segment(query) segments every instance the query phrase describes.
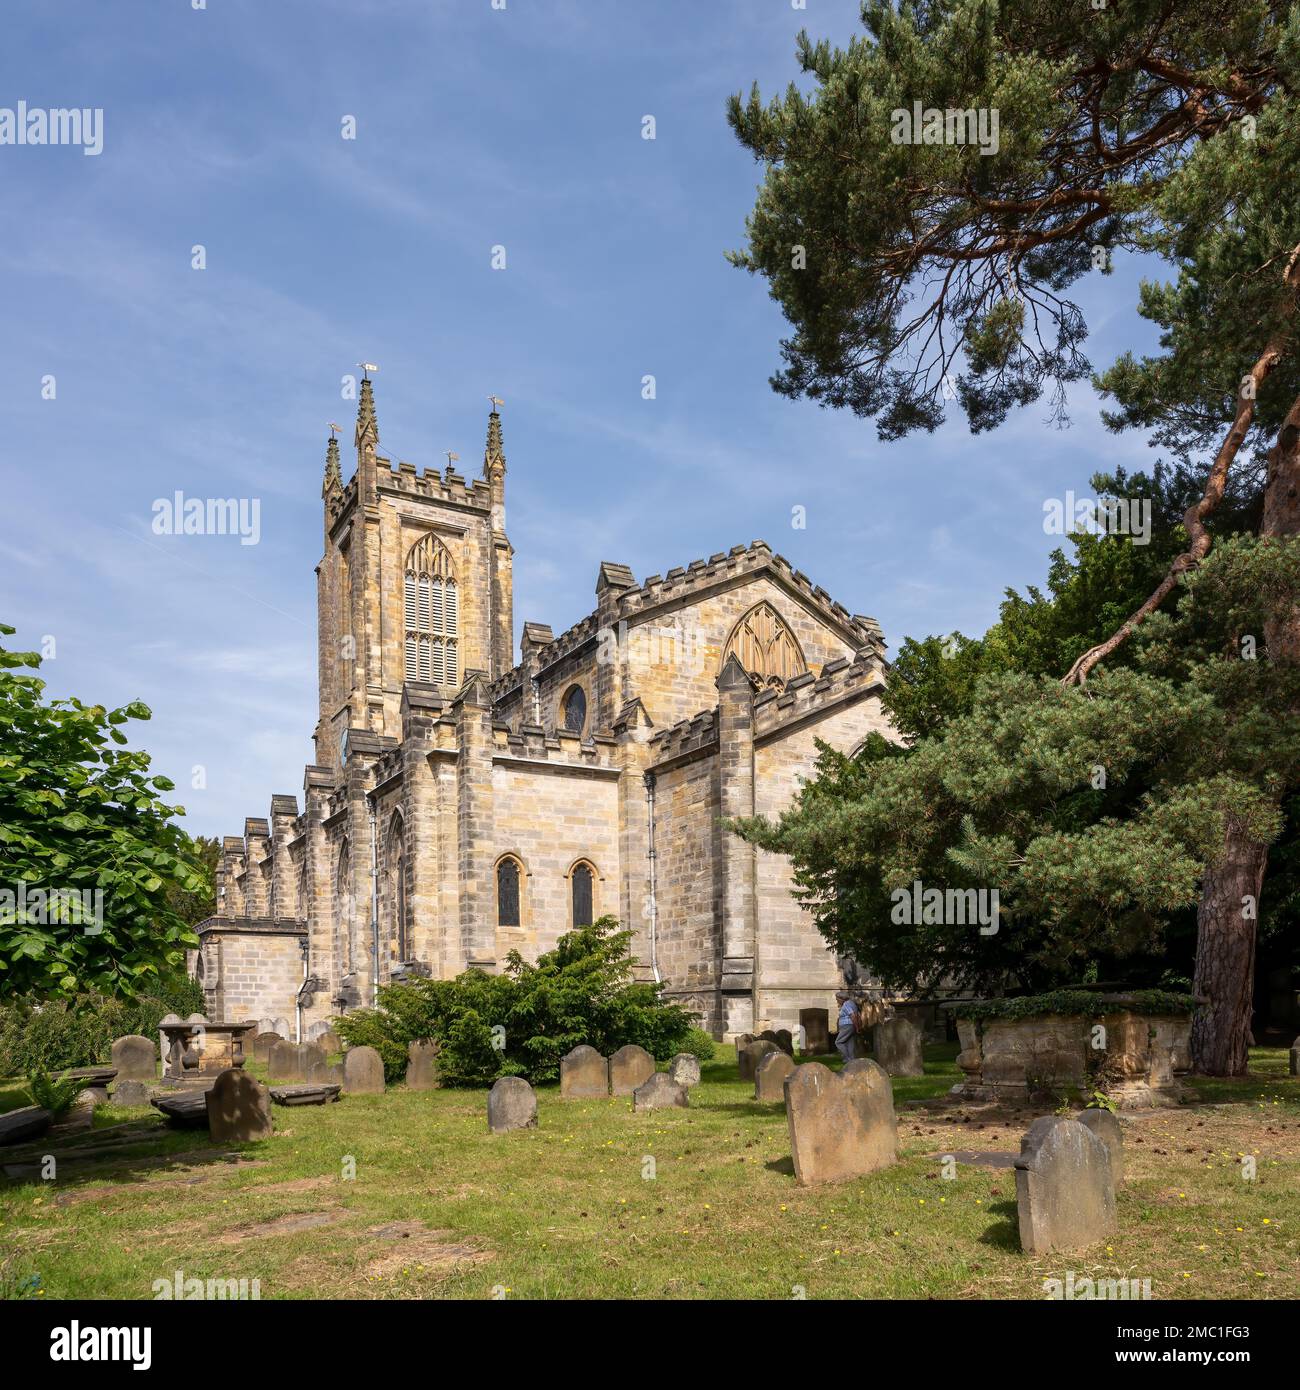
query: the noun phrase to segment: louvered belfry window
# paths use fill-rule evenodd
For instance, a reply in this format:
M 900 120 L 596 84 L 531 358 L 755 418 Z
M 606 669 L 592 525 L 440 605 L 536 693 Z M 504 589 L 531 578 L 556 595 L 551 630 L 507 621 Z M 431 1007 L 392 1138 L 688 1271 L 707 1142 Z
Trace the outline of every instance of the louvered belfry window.
M 407 680 L 454 686 L 458 680 L 458 595 L 453 563 L 445 546 L 434 536 L 426 535 L 412 547 L 407 556 L 404 575 L 405 637 L 405 676 Z

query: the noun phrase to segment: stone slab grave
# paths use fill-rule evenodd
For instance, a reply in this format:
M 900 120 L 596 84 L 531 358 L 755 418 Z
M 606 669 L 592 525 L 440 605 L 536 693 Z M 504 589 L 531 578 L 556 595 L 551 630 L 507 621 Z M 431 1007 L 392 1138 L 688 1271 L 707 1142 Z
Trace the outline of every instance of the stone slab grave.
M 800 1009 L 799 1020 L 800 1026 L 803 1031 L 803 1052 L 813 1055 L 824 1055 L 831 1051 L 828 1010 L 824 1008 Z
M 780 1050 L 774 1042 L 759 1038 L 749 1043 L 739 1050 L 737 1056 L 740 1081 L 754 1081 L 759 1064 L 765 1057 Z
M 272 1044 L 267 1059 L 268 1077 L 270 1081 L 297 1083 L 331 1080 L 325 1055 L 321 1049 L 313 1044 L 296 1044 L 283 1040 Z
M 207 1107 L 207 1088 L 181 1091 L 151 1098 L 151 1104 L 161 1112 L 174 1128 L 206 1128 L 208 1124 Z
M 784 1102 L 784 1081 L 797 1068 L 793 1058 L 782 1051 L 774 1051 L 764 1056 L 755 1071 L 755 1100 L 762 1102 Z
M 52 1122 L 52 1113 L 38 1106 L 31 1105 L 0 1114 L 0 1145 L 12 1145 L 40 1137 L 46 1133 Z
M 633 1092 L 633 1112 L 648 1111 L 664 1108 L 687 1108 L 689 1104 L 688 1091 L 686 1087 L 672 1080 L 667 1073 L 656 1072 Z
M 538 1122 L 536 1097 L 531 1086 L 520 1077 L 509 1076 L 500 1078 L 494 1083 L 488 1095 L 487 1106 L 488 1128 L 493 1133 L 503 1133 L 526 1128 L 535 1128 Z
M 118 1081 L 139 1081 L 152 1083 L 158 1080 L 158 1055 L 156 1046 L 150 1038 L 139 1035 L 126 1035 L 116 1039 L 112 1045 L 111 1054 L 112 1065 L 116 1069 Z
M 602 1054 L 589 1045 L 581 1044 L 562 1057 L 560 1066 L 561 1098 L 568 1100 L 604 1098 L 610 1095 L 610 1063 Z
M 411 1041 L 408 1047 L 408 1062 L 405 1077 L 405 1084 L 408 1089 L 418 1091 L 430 1091 L 438 1088 L 439 1084 L 437 1065 L 438 1043 L 429 1040 Z
M 251 1050 L 254 1060 L 265 1065 L 269 1060 L 270 1052 L 275 1043 L 286 1040 L 279 1034 L 274 1032 L 259 1032 L 253 1038 L 251 1044 Z
M 636 1045 L 626 1045 L 615 1052 L 609 1061 L 609 1072 L 610 1094 L 617 1096 L 629 1096 L 656 1073 L 656 1064 L 650 1053 Z
M 383 1094 L 385 1087 L 384 1068 L 381 1056 L 375 1048 L 366 1045 L 348 1049 L 344 1057 L 343 1089 L 350 1094 Z
M 884 1020 L 873 1029 L 873 1049 L 876 1061 L 892 1076 L 918 1077 L 924 1075 L 922 1030 L 912 1019 L 900 1016 Z
M 340 1083 L 305 1083 L 296 1085 L 274 1086 L 269 1088 L 271 1098 L 274 1103 L 289 1107 L 311 1105 L 322 1105 L 338 1101 L 342 1087 Z
M 1115 1197 L 1111 1158 L 1105 1141 L 1087 1125 L 1072 1117 L 1048 1116 L 1035 1120 L 1022 1140 L 1022 1151 L 1015 1164 L 1019 1232 L 1022 1249 L 1031 1254 L 1077 1250 L 1093 1245 L 1113 1234 L 1117 1227 Z
M 680 1053 L 675 1055 L 669 1063 L 667 1074 L 671 1080 L 689 1089 L 701 1081 L 701 1067 L 699 1059 L 691 1053 Z
M 238 1143 L 251 1142 L 270 1137 L 273 1131 L 271 1099 L 268 1089 L 241 1068 L 231 1068 L 219 1074 L 212 1087 L 205 1095 L 209 1133 L 212 1140 L 219 1143 Z
M 856 1177 L 893 1164 L 897 1156 L 897 1127 L 890 1080 L 883 1068 L 869 1058 L 850 1061 L 838 1075 L 818 1062 L 799 1064 L 784 1081 L 787 1117 L 796 1178 L 804 1186 Z

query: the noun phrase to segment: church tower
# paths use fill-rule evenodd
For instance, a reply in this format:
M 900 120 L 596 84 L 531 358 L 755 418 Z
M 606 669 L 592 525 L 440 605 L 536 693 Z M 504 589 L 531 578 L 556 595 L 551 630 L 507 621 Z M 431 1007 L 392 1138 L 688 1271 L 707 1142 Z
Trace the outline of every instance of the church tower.
M 513 631 L 512 550 L 505 528 L 505 461 L 498 398 L 492 397 L 482 477 L 469 482 L 449 463 L 445 472 L 393 461 L 382 453 L 370 367 L 360 380 L 355 431 L 356 467 L 350 482 L 342 483 L 337 437 L 330 433 L 323 484 L 324 554 L 318 568 L 318 711 L 315 764 L 338 770 L 343 734 L 349 729 L 400 739 L 403 687 L 417 684 L 427 697 L 450 700 L 473 672 L 495 679 L 512 666 Z

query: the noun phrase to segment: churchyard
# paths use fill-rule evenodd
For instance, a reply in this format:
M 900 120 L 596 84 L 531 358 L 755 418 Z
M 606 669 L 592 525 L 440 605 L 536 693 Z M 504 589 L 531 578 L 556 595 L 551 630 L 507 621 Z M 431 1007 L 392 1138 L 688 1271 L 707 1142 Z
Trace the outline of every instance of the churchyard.
M 5 1297 L 154 1299 L 193 1280 L 234 1281 L 263 1299 L 302 1298 L 1045 1298 L 1048 1281 L 1148 1281 L 1151 1298 L 1272 1299 L 1293 1297 L 1300 1277 L 1300 1085 L 1282 1049 L 1254 1049 L 1249 1080 L 1190 1080 L 1190 1104 L 1120 1112 L 1124 1174 L 1114 1188 L 1113 1232 L 1083 1249 L 1034 1255 L 1021 1248 L 1014 1161 L 1029 1126 L 1052 1108 L 955 1098 L 956 1045 L 926 1044 L 923 1075 L 883 1078 L 897 1117 L 897 1161 L 839 1180 L 803 1186 L 796 1176 L 784 1098 L 759 1100 L 730 1046 L 702 1065 L 686 1105 L 673 1102 L 674 1081 L 661 1067 L 650 1089 L 662 1099 L 648 1110 L 629 1094 L 562 1097 L 559 1085 L 536 1088 L 536 1124 L 495 1134 L 488 1128 L 486 1090 L 345 1090 L 337 1104 L 273 1106 L 271 1136 L 246 1142 L 213 1139 L 207 1128 L 173 1129 L 149 1106 L 100 1106 L 66 1131 L 0 1149 L 0 1246 Z M 804 1087 L 849 1084 L 766 1055 L 759 1059 Z M 0 1083 L 0 1113 L 28 1103 L 18 1082 Z M 249 1052 L 247 1078 L 268 1082 L 268 1063 Z M 874 1063 L 858 1063 L 883 1104 Z M 53 1176 L 42 1178 L 44 1155 L 55 1156 Z

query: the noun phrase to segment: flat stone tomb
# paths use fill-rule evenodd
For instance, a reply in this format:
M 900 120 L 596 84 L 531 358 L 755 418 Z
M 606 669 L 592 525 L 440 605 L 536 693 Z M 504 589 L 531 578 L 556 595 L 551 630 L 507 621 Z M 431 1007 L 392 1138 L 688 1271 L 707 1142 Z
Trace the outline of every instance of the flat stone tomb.
M 257 1026 L 251 1023 L 219 1023 L 195 1021 L 196 1015 L 184 1023 L 161 1025 L 166 1045 L 164 1078 L 172 1082 L 185 1081 L 198 1077 L 213 1077 L 232 1067 L 242 1067 L 244 1063 L 244 1041 Z
M 342 1087 L 341 1083 L 306 1083 L 302 1084 L 270 1087 L 270 1095 L 273 1102 L 287 1107 L 311 1105 L 322 1105 L 338 1101 Z

